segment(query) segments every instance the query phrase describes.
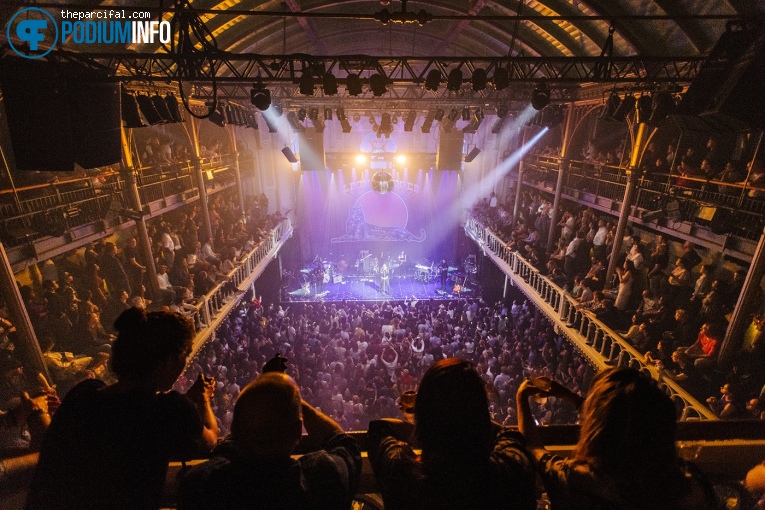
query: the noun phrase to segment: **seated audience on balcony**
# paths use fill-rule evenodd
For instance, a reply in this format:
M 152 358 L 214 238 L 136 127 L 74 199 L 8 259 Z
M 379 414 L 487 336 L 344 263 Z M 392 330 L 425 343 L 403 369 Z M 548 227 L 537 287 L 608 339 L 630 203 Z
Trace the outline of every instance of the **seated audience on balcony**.
M 520 429 L 536 461 L 548 496 L 553 508 L 581 509 L 604 508 L 623 508 L 653 510 L 697 510 L 717 508 L 714 493 L 707 480 L 678 457 L 676 446 L 676 409 L 672 402 L 653 380 L 635 369 L 615 368 L 601 371 L 595 377 L 586 400 L 556 382 L 546 379 L 525 380 L 520 386 L 517 395 L 517 411 Z M 529 398 L 534 396 L 555 397 L 581 408 L 581 425 L 580 436 L 572 457 L 567 459 L 546 450 L 530 411 Z
M 272 372 L 267 365 L 264 374 L 246 386 L 236 399 L 230 436 L 213 450 L 211 460 L 190 469 L 183 475 L 179 493 L 179 510 L 220 508 L 299 509 L 349 509 L 358 485 L 361 469 L 361 451 L 356 441 L 328 416 L 301 399 L 300 390 L 294 381 L 277 367 Z M 303 426 L 307 433 L 306 442 L 313 446 L 296 461 L 290 457 L 301 438 Z
M 750 188 L 748 192 L 748 197 L 753 198 L 760 198 L 765 196 L 765 164 L 760 160 L 755 160 L 748 163 L 747 167 L 749 172 L 749 176 L 746 182 L 748 188 Z
M 535 509 L 536 503 L 533 470 L 524 448 L 514 433 L 492 421 L 485 389 L 472 364 L 455 358 L 448 358 L 438 362 L 428 370 L 421 381 L 414 406 L 414 425 L 398 420 L 382 420 L 371 422 L 368 434 L 368 454 L 387 509 L 414 508 L 452 508 Z M 423 451 L 418 457 L 410 445 L 414 440 Z
M 158 508 L 168 461 L 196 458 L 214 445 L 218 432 L 209 401 L 215 386 L 215 380 L 200 377 L 185 396 L 169 390 L 185 366 L 193 335 L 191 324 L 180 315 L 168 312 L 152 312 L 130 309 L 123 313 L 114 325 L 119 332 L 112 351 L 111 366 L 119 381 L 109 386 L 98 380 L 85 380 L 69 392 L 56 412 L 44 440 L 34 478 L 28 494 L 27 508 Z
M 734 388 L 731 384 L 725 383 L 720 388 L 720 397 L 712 396 L 706 399 L 706 402 L 715 415 L 722 419 L 735 419 L 744 417 L 745 409 L 745 405 L 741 400 L 741 396 L 738 390 Z
M 720 337 L 724 334 L 724 329 L 722 329 L 716 324 L 710 324 L 706 323 L 702 325 L 696 341 L 684 350 L 684 354 L 689 357 L 697 368 L 702 369 L 710 369 L 715 364 L 719 350 Z

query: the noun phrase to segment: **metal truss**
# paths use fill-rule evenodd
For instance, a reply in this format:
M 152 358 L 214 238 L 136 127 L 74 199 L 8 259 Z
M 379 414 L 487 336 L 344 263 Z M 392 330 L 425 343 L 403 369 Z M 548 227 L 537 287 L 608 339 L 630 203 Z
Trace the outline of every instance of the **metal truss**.
M 343 86 L 349 73 L 360 74 L 364 83 L 369 75 L 377 73 L 385 77 L 388 85 L 421 85 L 430 70 L 440 70 L 444 79 L 453 68 L 463 70 L 463 88 L 470 88 L 470 77 L 475 69 L 481 68 L 486 70 L 490 80 L 496 70 L 501 67 L 508 70 L 510 83 L 536 83 L 545 81 L 554 85 L 570 85 L 597 82 L 641 84 L 646 83 L 688 83 L 695 77 L 706 57 L 615 57 L 604 59 L 599 57 L 384 57 L 359 55 L 337 56 L 232 54 L 222 52 L 188 56 L 159 53 L 77 53 L 62 51 L 56 55 L 69 59 L 85 61 L 95 66 L 111 70 L 115 79 L 122 81 L 147 80 L 168 81 L 188 81 L 198 83 L 250 83 L 259 76 L 268 85 L 297 83 L 304 70 L 309 69 L 318 77 L 331 72 Z

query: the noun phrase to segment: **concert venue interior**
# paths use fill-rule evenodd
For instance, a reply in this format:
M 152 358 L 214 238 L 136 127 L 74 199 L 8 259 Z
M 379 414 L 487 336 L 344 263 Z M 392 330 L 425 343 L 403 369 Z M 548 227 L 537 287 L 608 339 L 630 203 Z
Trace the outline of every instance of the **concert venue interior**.
M 180 312 L 194 324 L 193 349 L 174 388 L 185 393 L 200 373 L 216 377 L 211 403 L 221 438 L 230 431 L 236 396 L 277 352 L 285 357 L 303 398 L 362 441 L 372 419 L 411 417 L 402 398 L 440 358 L 456 357 L 471 361 L 487 388 L 492 420 L 517 428 L 516 392 L 525 378 L 549 377 L 585 397 L 596 374 L 614 367 L 632 367 L 654 380 L 677 408 L 679 457 L 696 462 L 731 508 L 751 508 L 765 490 L 765 481 L 741 482 L 765 457 L 765 357 L 763 279 L 765 271 L 765 11 L 760 0 L 528 0 L 354 1 L 142 0 L 1 2 L 0 131 L 0 412 L 10 411 L 22 392 L 37 393 L 52 386 L 60 398 L 84 379 L 116 380 L 109 361 L 116 317 L 129 307 Z M 580 416 L 559 398 L 532 399 L 531 411 L 547 446 L 569 456 L 577 442 Z M 84 15 L 109 10 L 172 31 L 167 43 L 147 41 L 114 43 L 115 26 Z M 0 508 L 22 508 L 36 460 L 35 455 L 0 484 Z M 379 490 L 366 457 L 354 508 L 383 508 Z M 20 453 L 17 428 L 2 429 L 4 459 Z M 178 463 L 171 463 L 163 505 L 174 508 Z M 37 22 L 56 26 L 56 40 L 34 41 Z M 548 508 L 541 483 L 538 508 Z

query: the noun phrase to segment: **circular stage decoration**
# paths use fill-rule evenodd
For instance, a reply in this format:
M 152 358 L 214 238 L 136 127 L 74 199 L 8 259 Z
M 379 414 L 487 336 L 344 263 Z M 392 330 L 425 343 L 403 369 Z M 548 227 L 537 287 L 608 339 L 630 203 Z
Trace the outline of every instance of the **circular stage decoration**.
M 380 171 L 373 175 L 371 182 L 371 186 L 374 191 L 379 194 L 384 195 L 392 191 L 394 186 L 393 176 L 389 173 L 384 171 Z

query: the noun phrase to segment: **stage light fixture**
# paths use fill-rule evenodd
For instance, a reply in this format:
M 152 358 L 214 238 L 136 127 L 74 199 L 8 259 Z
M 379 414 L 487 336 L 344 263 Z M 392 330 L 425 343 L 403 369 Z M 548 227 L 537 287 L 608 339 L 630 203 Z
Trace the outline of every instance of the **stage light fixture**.
M 434 114 L 434 119 L 440 123 L 443 118 L 445 113 L 443 109 L 442 108 L 438 108 Z
M 143 122 L 139 110 L 138 103 L 135 96 L 123 90 L 121 96 L 121 115 L 125 128 L 138 128 L 147 126 Z
M 344 108 L 343 107 L 339 107 L 336 111 L 337 112 L 337 116 L 340 121 L 347 120 L 347 119 Z
M 180 110 L 179 104 L 177 99 L 172 92 L 166 94 L 164 100 L 170 115 L 174 122 L 183 122 L 183 119 Z
M 617 108 L 612 117 L 614 121 L 619 122 L 624 122 L 626 118 L 632 111 L 636 104 L 637 100 L 632 94 L 626 95 Z
M 209 120 L 220 127 L 225 127 L 226 121 L 222 105 L 218 105 L 216 109 L 209 114 L 208 119 Z
M 314 92 L 314 78 L 312 73 L 310 69 L 307 68 L 303 70 L 301 77 L 299 81 L 299 90 L 300 94 L 308 96 L 313 96 Z
M 484 119 L 485 116 L 481 107 L 477 107 L 474 112 L 474 116 L 476 121 L 480 124 Z
M 425 83 L 425 90 L 437 91 L 440 85 L 441 79 L 442 79 L 442 75 L 440 71 L 436 69 L 432 69 L 427 75 Z
M 293 131 L 303 132 L 305 130 L 305 126 L 301 122 L 295 112 L 289 112 L 287 115 L 287 119 Z M 305 119 L 305 114 L 302 118 Z
M 306 119 L 307 113 L 305 109 L 304 108 L 300 108 L 297 113 L 297 119 L 302 122 Z
M 417 113 L 414 111 L 410 111 L 406 120 L 404 124 L 404 131 L 407 132 L 411 132 L 413 129 L 414 125 L 416 121 Z
M 288 147 L 284 147 L 281 152 L 283 153 L 287 160 L 291 163 L 297 163 L 298 159 L 295 155 L 293 151 Z
M 357 123 L 361 121 L 360 120 L 361 117 L 359 113 L 354 113 L 352 117 L 353 121 Z
M 510 82 L 509 70 L 498 65 L 494 73 L 492 80 L 495 90 L 500 91 L 508 87 Z
M 357 96 L 363 93 L 361 80 L 358 74 L 352 73 L 347 76 L 346 81 L 346 88 L 349 95 L 353 96 Z
M 368 160 L 367 156 L 363 154 L 357 154 L 354 159 L 355 163 L 358 165 L 366 165 L 366 164 Z
M 508 108 L 505 104 L 498 106 L 497 111 L 497 115 L 500 119 L 504 119 L 507 116 L 508 112 Z
M 404 165 L 407 163 L 407 159 L 406 155 L 402 154 L 399 154 L 395 156 L 394 160 L 396 164 L 400 165 Z
M 391 115 L 387 113 L 383 113 L 381 117 L 381 121 L 379 126 L 377 130 L 377 137 L 379 138 L 382 136 L 389 138 L 393 130 L 393 127 L 391 121 Z
M 613 119 L 613 115 L 618 107 L 621 101 L 619 97 L 616 93 L 612 92 L 609 96 L 604 105 L 602 110 L 597 119 L 609 121 Z
M 341 127 L 343 133 L 350 133 L 352 129 L 352 128 L 347 118 L 345 118 L 340 120 Z
M 452 122 L 456 122 L 456 121 L 459 116 L 459 112 L 457 108 L 453 107 L 448 116 L 448 119 Z
M 543 82 L 539 84 L 533 89 L 531 99 L 531 105 L 535 110 L 540 111 L 546 107 L 549 103 L 550 99 L 550 90 L 547 84 Z
M 494 134 L 499 134 L 506 120 L 506 118 L 507 117 L 503 118 L 498 117 L 496 121 L 494 123 L 490 131 Z
M 637 115 L 635 119 L 637 123 L 647 123 L 651 115 L 652 111 L 652 100 L 650 95 L 646 94 L 642 94 L 637 100 L 637 106 L 636 111 Z
M 432 110 L 427 113 L 424 121 L 421 128 L 422 133 L 430 133 L 435 115 L 435 111 L 434 113 Z M 441 112 L 443 116 L 443 111 L 441 111 Z
M 329 96 L 336 95 L 338 92 L 337 78 L 331 73 L 325 73 L 323 76 L 323 90 L 324 94 Z
M 369 80 L 370 87 L 375 97 L 379 97 L 383 95 L 387 92 L 386 81 L 382 75 L 376 73 L 371 75 Z
M 488 79 L 486 70 L 482 68 L 476 68 L 471 77 L 471 82 L 473 91 L 480 91 L 486 89 Z
M 462 69 L 457 68 L 450 71 L 447 80 L 447 90 L 454 91 L 459 91 L 462 85 L 463 76 Z
M 327 121 L 327 120 L 331 121 L 333 118 L 332 109 L 329 107 L 325 107 L 324 110 L 324 120 Z
M 477 147 L 473 147 L 465 157 L 464 160 L 466 163 L 470 163 L 479 155 L 481 151 Z
M 309 109 L 308 117 L 312 122 L 316 122 L 318 120 L 319 114 L 318 108 L 314 107 L 313 107 Z
M 399 114 L 398 112 L 394 112 L 391 116 L 392 123 L 395 125 L 398 124 L 399 120 Z
M 253 85 L 251 92 L 251 103 L 261 111 L 267 110 L 271 104 L 271 92 L 266 88 L 264 86 L 260 77 Z
M 470 113 L 470 109 L 466 106 L 464 107 L 463 107 L 461 116 L 463 121 L 469 121 L 471 116 Z

